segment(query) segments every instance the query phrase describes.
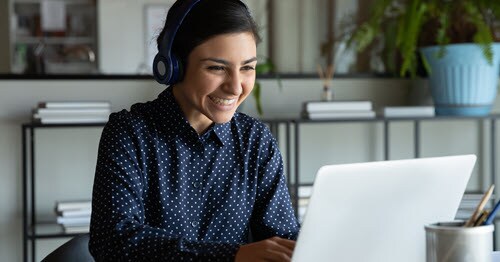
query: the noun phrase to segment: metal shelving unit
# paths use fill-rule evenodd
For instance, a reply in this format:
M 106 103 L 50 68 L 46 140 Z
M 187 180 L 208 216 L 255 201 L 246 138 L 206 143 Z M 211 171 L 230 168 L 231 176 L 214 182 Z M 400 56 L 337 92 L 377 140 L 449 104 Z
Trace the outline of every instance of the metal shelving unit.
M 37 239 L 50 239 L 54 238 L 71 237 L 79 234 L 68 234 L 64 232 L 60 225 L 53 223 L 49 224 L 41 223 L 37 220 L 36 207 L 36 170 L 35 165 L 36 161 L 35 156 L 36 142 L 35 129 L 58 128 L 73 128 L 104 127 L 103 123 L 87 124 L 46 124 L 28 123 L 22 125 L 22 157 L 23 167 L 22 165 L 23 175 L 22 191 L 23 201 L 23 261 L 28 262 L 31 254 L 31 261 L 35 261 L 36 255 L 36 243 Z
M 445 117 L 397 118 L 353 119 L 319 120 L 295 119 L 291 118 L 281 119 L 263 119 L 262 121 L 267 124 L 278 142 L 285 142 L 281 146 L 284 158 L 288 184 L 296 212 L 298 212 L 298 191 L 300 185 L 310 185 L 310 183 L 301 183 L 300 165 L 301 159 L 300 151 L 301 129 L 302 125 L 357 123 L 370 123 L 383 125 L 383 160 L 390 160 L 390 123 L 406 121 L 413 124 L 413 133 L 414 157 L 421 157 L 421 123 L 429 121 L 462 120 L 476 121 L 490 124 L 489 133 L 490 146 L 488 155 L 490 160 L 490 178 L 493 184 L 496 180 L 496 123 L 500 115 L 493 115 L 484 117 Z M 36 240 L 74 236 L 79 234 L 65 234 L 61 227 L 55 224 L 39 224 L 36 215 L 36 199 L 35 195 L 36 189 L 35 151 L 36 145 L 35 140 L 35 130 L 48 128 L 103 127 L 103 123 L 87 124 L 42 124 L 28 123 L 22 125 L 23 197 L 23 261 L 28 261 L 29 253 L 35 261 Z M 468 192 L 472 193 L 483 193 L 481 192 Z M 498 200 L 495 195 L 494 200 Z
M 421 152 L 421 123 L 426 122 L 451 121 L 459 120 L 476 121 L 490 124 L 489 133 L 489 153 L 484 157 L 488 157 L 490 162 L 489 179 L 493 185 L 496 181 L 496 123 L 500 115 L 491 115 L 483 117 L 451 116 L 421 117 L 389 118 L 379 117 L 371 119 L 340 119 L 322 120 L 292 119 L 290 120 L 294 130 L 293 139 L 294 157 L 293 174 L 294 182 L 291 188 L 293 204 L 298 217 L 299 203 L 299 186 L 311 186 L 311 183 L 301 183 L 300 167 L 301 159 L 300 151 L 301 131 L 301 126 L 305 125 L 328 124 L 355 123 L 370 123 L 383 125 L 382 137 L 383 141 L 383 159 L 375 159 L 372 161 L 390 160 L 390 125 L 394 122 L 411 122 L 413 125 L 413 146 L 414 150 L 413 155 L 416 158 L 422 157 Z M 469 191 L 465 194 L 483 194 L 483 191 Z M 496 202 L 499 198 L 494 194 L 490 201 Z M 480 175 L 487 176 L 487 171 Z M 483 157 L 479 156 L 478 160 Z

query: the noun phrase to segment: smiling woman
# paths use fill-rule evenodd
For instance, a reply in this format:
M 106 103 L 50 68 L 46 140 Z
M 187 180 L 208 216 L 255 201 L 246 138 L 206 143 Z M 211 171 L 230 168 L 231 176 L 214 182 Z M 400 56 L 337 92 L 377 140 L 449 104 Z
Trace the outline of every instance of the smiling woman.
M 283 161 L 276 142 L 266 125 L 235 110 L 253 90 L 256 74 L 258 33 L 256 25 L 245 4 L 237 0 L 177 0 L 168 13 L 164 28 L 158 39 L 158 52 L 153 63 L 153 72 L 157 81 L 168 86 L 153 102 L 134 104 L 129 112 L 125 110 L 111 115 L 103 131 L 100 143 L 93 192 L 89 249 L 96 260 L 133 261 L 290 261 L 299 228 L 291 203 L 284 174 Z M 249 244 L 250 231 L 254 242 Z
M 252 33 L 238 33 L 236 34 L 225 34 L 216 36 L 197 46 L 191 53 L 188 59 L 185 80 L 173 87 L 173 92 L 189 122 L 200 135 L 213 123 L 224 123 L 230 121 L 238 107 L 252 91 L 255 81 L 256 51 L 256 41 Z

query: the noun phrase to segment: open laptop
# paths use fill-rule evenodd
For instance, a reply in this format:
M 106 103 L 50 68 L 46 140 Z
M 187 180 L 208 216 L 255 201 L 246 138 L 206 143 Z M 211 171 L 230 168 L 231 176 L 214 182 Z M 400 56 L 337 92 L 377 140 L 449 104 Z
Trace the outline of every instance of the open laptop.
M 425 234 L 424 225 L 440 221 L 453 221 L 472 171 L 476 158 L 473 154 L 457 156 L 374 162 L 325 166 L 319 169 L 314 184 L 312 194 L 295 248 L 292 260 L 296 262 L 309 261 L 332 261 L 337 262 L 354 261 L 373 262 L 410 261 L 420 262 L 425 261 Z

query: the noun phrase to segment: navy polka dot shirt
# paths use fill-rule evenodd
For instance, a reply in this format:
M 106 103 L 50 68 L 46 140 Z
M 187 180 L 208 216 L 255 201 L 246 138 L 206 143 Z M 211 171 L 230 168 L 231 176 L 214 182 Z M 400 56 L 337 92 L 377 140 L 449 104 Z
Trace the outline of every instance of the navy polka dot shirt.
M 282 159 L 275 140 L 266 126 L 258 121 L 241 113 L 235 113 L 230 123 L 214 124 L 201 136 L 191 127 L 174 98 L 171 88 L 166 88 L 155 101 L 133 105 L 130 111 L 124 110 L 118 113 L 113 113 L 103 131 L 100 143 L 93 192 L 89 250 L 97 261 L 233 261 L 239 246 L 248 242 L 249 231 L 254 242 L 275 236 L 296 240 L 299 226 L 293 211 L 283 171 Z

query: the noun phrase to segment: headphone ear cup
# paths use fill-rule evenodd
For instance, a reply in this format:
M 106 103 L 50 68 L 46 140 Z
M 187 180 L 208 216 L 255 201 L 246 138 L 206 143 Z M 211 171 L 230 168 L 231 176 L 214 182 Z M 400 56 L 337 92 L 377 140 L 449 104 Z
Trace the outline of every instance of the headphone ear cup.
M 171 61 L 160 54 L 158 53 L 155 57 L 153 63 L 153 73 L 154 77 L 158 83 L 163 84 L 167 84 L 171 81 L 172 75 L 172 66 Z
M 168 84 L 174 84 L 182 80 L 183 76 L 183 69 L 181 61 L 173 54 L 171 54 L 171 61 L 170 59 L 171 65 L 171 76 L 170 80 Z

